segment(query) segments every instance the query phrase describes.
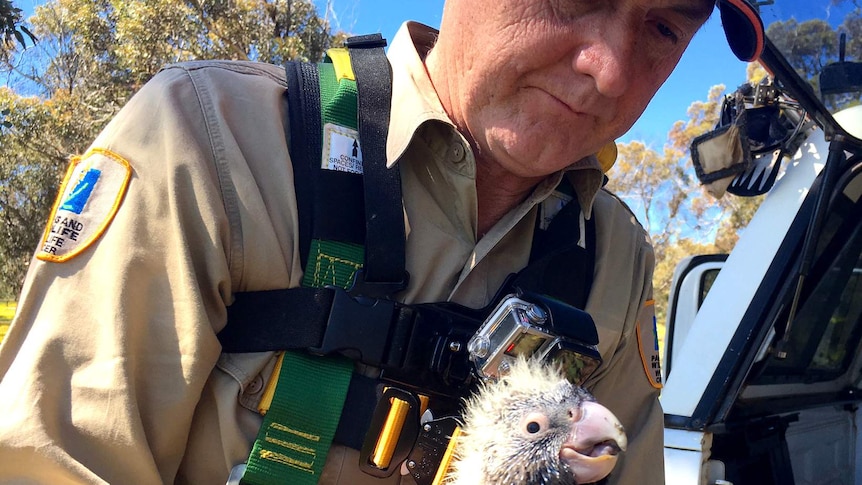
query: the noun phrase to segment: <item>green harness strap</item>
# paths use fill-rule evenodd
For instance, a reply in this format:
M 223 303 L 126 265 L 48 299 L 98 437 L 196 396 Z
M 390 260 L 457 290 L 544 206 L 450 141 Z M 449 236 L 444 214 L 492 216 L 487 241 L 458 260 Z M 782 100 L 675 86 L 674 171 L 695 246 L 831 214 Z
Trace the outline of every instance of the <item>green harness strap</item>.
M 353 369 L 353 361 L 342 357 L 318 357 L 299 352 L 285 352 L 281 357 L 274 397 L 265 417 L 252 450 L 241 483 L 253 485 L 286 484 L 296 485 L 317 484 L 339 421 Z M 312 239 L 302 285 L 317 288 L 330 285 L 346 288 L 352 283 L 355 272 L 363 266 L 364 250 L 360 244 Z M 344 72 L 345 66 L 337 58 L 338 74 L 331 58 L 341 56 L 336 51 L 319 65 L 321 98 L 321 118 L 324 126 L 329 123 L 357 131 L 357 91 L 352 72 Z

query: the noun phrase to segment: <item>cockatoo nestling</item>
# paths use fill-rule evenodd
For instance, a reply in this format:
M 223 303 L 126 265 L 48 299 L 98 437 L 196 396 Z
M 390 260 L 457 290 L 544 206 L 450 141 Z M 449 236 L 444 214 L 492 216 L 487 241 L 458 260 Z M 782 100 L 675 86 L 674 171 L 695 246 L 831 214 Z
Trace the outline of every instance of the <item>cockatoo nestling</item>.
M 464 415 L 464 425 L 446 483 L 454 485 L 536 485 L 593 483 L 607 476 L 616 464 L 618 452 L 626 450 L 627 440 L 622 425 L 608 409 L 598 404 L 590 393 L 566 380 L 554 366 L 521 359 L 512 365 L 511 372 L 497 382 L 484 385 L 467 403 Z

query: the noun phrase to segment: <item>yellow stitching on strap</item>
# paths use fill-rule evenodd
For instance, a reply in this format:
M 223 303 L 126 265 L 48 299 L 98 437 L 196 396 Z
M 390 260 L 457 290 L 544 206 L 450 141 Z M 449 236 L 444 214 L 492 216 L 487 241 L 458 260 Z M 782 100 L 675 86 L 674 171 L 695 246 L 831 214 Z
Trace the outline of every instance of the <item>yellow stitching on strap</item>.
M 355 77 L 350 60 L 349 54 L 347 48 L 334 48 L 327 50 L 327 55 L 332 61 L 333 66 L 335 70 L 337 80 L 348 79 L 346 80 L 355 81 Z
M 352 261 L 334 256 L 327 255 L 321 252 L 317 256 L 314 269 L 312 281 L 313 286 L 322 286 L 326 284 L 334 285 L 338 285 L 336 275 L 336 265 L 340 263 L 349 267 L 353 267 L 353 271 L 347 281 L 351 281 L 355 272 L 361 268 L 362 264 L 356 263 Z
M 266 450 L 261 450 L 260 455 L 261 459 L 272 461 L 286 465 L 308 473 L 314 475 L 315 473 L 312 467 L 314 462 L 304 462 L 294 459 L 283 454 Z
M 320 436 L 300 431 L 278 423 L 272 423 L 271 426 L 277 430 L 289 433 L 298 436 L 307 440 L 311 441 L 320 442 Z
M 308 455 L 315 456 L 316 454 L 315 450 L 311 448 L 307 447 L 291 442 L 267 436 L 265 439 L 267 442 L 275 444 L 284 448 Z
M 281 438 L 269 435 L 270 430 L 277 431 L 290 434 L 302 439 L 315 442 L 319 442 L 320 436 L 300 431 L 278 423 L 271 423 L 268 428 L 267 433 L 264 439 L 267 442 L 309 457 L 311 461 L 303 461 L 275 451 L 263 449 L 258 453 L 261 459 L 267 460 L 283 464 L 314 474 L 313 467 L 317 457 L 316 449 L 306 446 Z

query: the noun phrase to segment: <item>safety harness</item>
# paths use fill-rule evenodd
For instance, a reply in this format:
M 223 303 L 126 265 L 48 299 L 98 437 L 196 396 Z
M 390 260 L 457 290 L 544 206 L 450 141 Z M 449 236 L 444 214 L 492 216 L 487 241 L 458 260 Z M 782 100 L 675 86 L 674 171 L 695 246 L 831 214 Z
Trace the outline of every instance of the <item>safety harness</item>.
M 438 436 L 451 436 L 457 426 L 449 420 L 418 428 L 419 416 L 436 399 L 440 408 L 453 413 L 475 380 L 462 348 L 491 308 L 471 309 L 447 302 L 406 306 L 397 301 L 397 294 L 409 284 L 405 266 L 405 231 L 398 164 L 387 170 L 385 150 L 391 100 L 391 70 L 383 50 L 386 43 L 379 34 L 347 39 L 346 49 L 330 49 L 323 63 L 288 62 L 285 100 L 289 115 L 289 140 L 299 217 L 300 254 L 305 272 L 301 288 L 239 293 L 228 311 L 228 325 L 217 335 L 225 352 L 281 351 L 260 406 L 264 419 L 240 483 L 254 484 L 316 484 L 333 440 L 361 451 L 363 471 L 376 476 L 390 476 L 405 458 L 424 466 L 411 471 L 419 484 L 439 483 L 438 467 L 447 448 Z M 498 294 L 523 290 L 543 294 L 577 308 L 585 308 L 595 265 L 595 220 L 585 218 L 565 177 L 557 192 L 560 207 L 548 208 L 554 218 L 538 218 L 528 267 L 508 279 Z M 380 369 L 380 378 L 370 378 L 353 372 L 356 362 Z M 594 328 L 577 337 L 593 345 L 598 343 Z M 340 419 L 344 408 L 350 408 L 349 419 Z M 381 380 L 391 386 L 381 390 Z

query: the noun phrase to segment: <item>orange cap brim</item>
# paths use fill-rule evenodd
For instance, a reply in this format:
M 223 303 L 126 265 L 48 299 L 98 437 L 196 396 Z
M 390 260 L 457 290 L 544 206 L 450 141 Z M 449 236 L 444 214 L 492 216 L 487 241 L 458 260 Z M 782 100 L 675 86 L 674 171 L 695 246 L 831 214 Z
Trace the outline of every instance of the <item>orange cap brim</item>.
M 729 45 L 734 54 L 741 60 L 749 62 L 757 60 L 763 51 L 765 35 L 763 24 L 757 9 L 746 0 L 718 0 L 717 5 L 719 9 L 722 23 Z

